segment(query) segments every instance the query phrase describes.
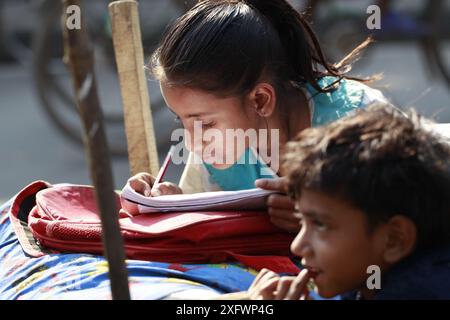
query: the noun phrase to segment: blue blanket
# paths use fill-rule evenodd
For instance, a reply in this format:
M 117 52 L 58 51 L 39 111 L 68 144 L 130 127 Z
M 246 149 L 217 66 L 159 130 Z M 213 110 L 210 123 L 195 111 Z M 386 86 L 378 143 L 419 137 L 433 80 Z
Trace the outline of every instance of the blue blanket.
M 110 285 L 107 273 L 107 264 L 104 257 L 86 254 L 52 254 L 37 258 L 28 257 L 22 249 L 10 223 L 8 212 L 13 198 L 0 206 L 0 299 L 111 299 Z M 173 264 L 132 260 L 126 260 L 132 299 L 161 299 L 181 292 L 199 292 L 206 297 L 210 297 L 221 294 L 245 290 L 249 287 L 257 272 L 247 268 L 237 263 L 228 264 Z

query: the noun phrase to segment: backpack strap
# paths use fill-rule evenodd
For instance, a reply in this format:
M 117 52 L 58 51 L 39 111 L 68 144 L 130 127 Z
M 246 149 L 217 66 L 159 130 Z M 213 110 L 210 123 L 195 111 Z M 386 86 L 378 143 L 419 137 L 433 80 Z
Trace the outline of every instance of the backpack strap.
M 9 215 L 12 227 L 18 238 L 20 245 L 25 253 L 33 257 L 39 257 L 51 252 L 42 247 L 34 238 L 31 231 L 28 226 L 28 217 L 31 211 L 36 206 L 36 194 L 40 191 L 52 187 L 52 185 L 45 181 L 39 180 L 29 184 L 18 193 L 14 198 L 10 208 Z

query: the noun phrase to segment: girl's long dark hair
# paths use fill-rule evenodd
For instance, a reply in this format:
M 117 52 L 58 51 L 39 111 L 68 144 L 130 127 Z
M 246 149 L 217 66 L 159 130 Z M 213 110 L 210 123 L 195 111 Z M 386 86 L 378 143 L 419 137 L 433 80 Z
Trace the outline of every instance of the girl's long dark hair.
M 368 39 L 339 63 L 334 65 L 327 62 L 318 40 L 308 22 L 286 0 L 205 0 L 198 3 L 169 27 L 159 47 L 152 56 L 151 71 L 155 78 L 170 85 L 190 87 L 203 90 L 220 96 L 233 95 L 242 95 L 250 91 L 262 77 L 269 79 L 277 91 L 298 87 L 308 82 L 317 90 L 323 92 L 330 88 L 320 88 L 318 81 L 322 76 L 334 76 L 340 79 L 345 78 L 356 79 L 345 75 L 351 68 L 352 57 L 356 56 L 369 42 Z

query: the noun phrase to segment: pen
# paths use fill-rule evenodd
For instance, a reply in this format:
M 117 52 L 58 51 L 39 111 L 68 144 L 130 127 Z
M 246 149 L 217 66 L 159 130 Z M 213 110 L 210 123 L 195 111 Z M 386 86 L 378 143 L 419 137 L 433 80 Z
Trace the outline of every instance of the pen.
M 163 163 L 162 166 L 159 171 L 157 177 L 156 177 L 150 192 L 153 191 L 154 186 L 157 184 L 161 183 L 164 176 L 171 161 L 171 159 L 175 149 L 176 148 L 172 145 L 169 150 Z

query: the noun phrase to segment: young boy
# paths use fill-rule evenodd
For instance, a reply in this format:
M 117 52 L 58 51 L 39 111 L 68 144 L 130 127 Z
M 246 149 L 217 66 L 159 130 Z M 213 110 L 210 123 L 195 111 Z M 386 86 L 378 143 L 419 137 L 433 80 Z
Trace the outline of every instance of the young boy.
M 450 299 L 450 146 L 439 136 L 424 128 L 424 121 L 414 114 L 407 115 L 389 106 L 379 105 L 370 107 L 326 126 L 304 130 L 294 141 L 289 143 L 283 165 L 286 174 L 289 193 L 295 200 L 302 227 L 291 247 L 293 253 L 301 258 L 305 269 L 296 277 L 280 277 L 271 271 L 262 270 L 248 291 L 253 299 L 307 299 L 309 283 L 314 285 L 316 293 L 325 298 L 339 295 L 348 299 Z

